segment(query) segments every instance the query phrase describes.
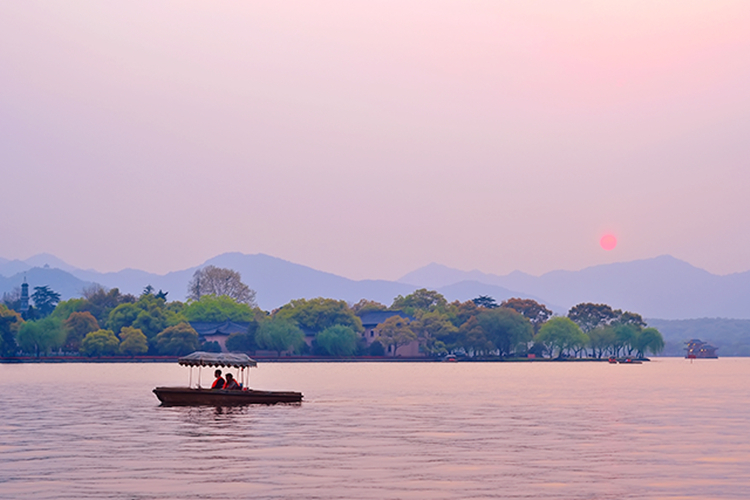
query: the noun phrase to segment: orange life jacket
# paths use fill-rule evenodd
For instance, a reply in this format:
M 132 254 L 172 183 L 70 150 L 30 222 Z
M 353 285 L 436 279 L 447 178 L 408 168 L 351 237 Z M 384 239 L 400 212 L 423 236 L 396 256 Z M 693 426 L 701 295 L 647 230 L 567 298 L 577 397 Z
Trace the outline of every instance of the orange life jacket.
M 224 388 L 225 384 L 225 381 L 223 377 L 218 377 L 213 383 L 211 387 L 211 389 L 220 389 Z

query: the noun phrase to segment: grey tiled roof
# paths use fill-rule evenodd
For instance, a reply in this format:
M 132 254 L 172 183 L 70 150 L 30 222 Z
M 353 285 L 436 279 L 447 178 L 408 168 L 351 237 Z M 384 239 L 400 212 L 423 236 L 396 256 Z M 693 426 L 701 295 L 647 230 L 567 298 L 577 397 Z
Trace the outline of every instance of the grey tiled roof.
M 365 329 L 372 328 L 394 316 L 399 316 L 411 320 L 415 319 L 413 317 L 409 316 L 402 311 L 396 310 L 389 310 L 385 311 L 374 311 L 363 314 L 360 318 Z
M 233 333 L 247 333 L 250 322 L 238 322 L 226 321 L 224 322 L 190 322 L 190 326 L 202 337 L 208 335 L 226 335 L 228 336 Z

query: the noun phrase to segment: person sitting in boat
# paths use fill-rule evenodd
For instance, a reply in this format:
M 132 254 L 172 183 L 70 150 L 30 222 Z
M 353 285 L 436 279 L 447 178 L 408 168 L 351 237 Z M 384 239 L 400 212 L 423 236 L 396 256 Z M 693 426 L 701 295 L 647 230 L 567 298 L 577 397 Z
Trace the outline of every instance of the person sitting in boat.
M 241 386 L 236 381 L 231 373 L 227 373 L 226 376 L 226 382 L 223 388 L 226 390 L 241 390 Z
M 211 389 L 223 389 L 225 385 L 225 381 L 223 377 L 222 376 L 222 372 L 220 369 L 216 369 L 214 374 L 216 378 L 211 387 Z

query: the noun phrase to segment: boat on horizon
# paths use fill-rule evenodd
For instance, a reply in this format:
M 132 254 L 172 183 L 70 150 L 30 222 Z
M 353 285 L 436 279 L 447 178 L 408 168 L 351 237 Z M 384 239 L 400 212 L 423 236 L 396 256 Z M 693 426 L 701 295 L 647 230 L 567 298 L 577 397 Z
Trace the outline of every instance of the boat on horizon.
M 270 405 L 284 403 L 301 403 L 303 396 L 301 392 L 285 391 L 268 391 L 251 389 L 247 388 L 248 368 L 257 366 L 257 362 L 244 354 L 228 353 L 211 353 L 198 351 L 178 359 L 178 364 L 190 367 L 190 381 L 188 387 L 156 387 L 153 391 L 163 406 L 238 406 L 254 404 L 261 404 Z M 241 388 L 236 390 L 224 389 L 210 389 L 200 387 L 200 373 L 197 387 L 192 387 L 192 370 L 194 368 L 213 367 L 234 368 L 238 370 L 237 380 L 241 382 Z
M 642 359 L 630 357 L 621 358 L 617 358 L 611 355 L 608 359 L 609 364 L 641 364 L 645 361 L 650 361 L 647 357 Z

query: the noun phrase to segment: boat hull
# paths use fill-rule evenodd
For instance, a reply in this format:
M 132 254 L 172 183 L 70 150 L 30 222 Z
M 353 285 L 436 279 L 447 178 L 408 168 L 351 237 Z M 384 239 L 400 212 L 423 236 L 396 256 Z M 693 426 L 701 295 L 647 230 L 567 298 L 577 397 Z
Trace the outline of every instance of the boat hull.
M 298 392 L 291 392 L 248 390 L 223 390 L 197 389 L 182 387 L 157 387 L 153 391 L 164 406 L 238 406 L 256 404 L 270 405 L 284 403 L 301 403 L 303 395 Z

